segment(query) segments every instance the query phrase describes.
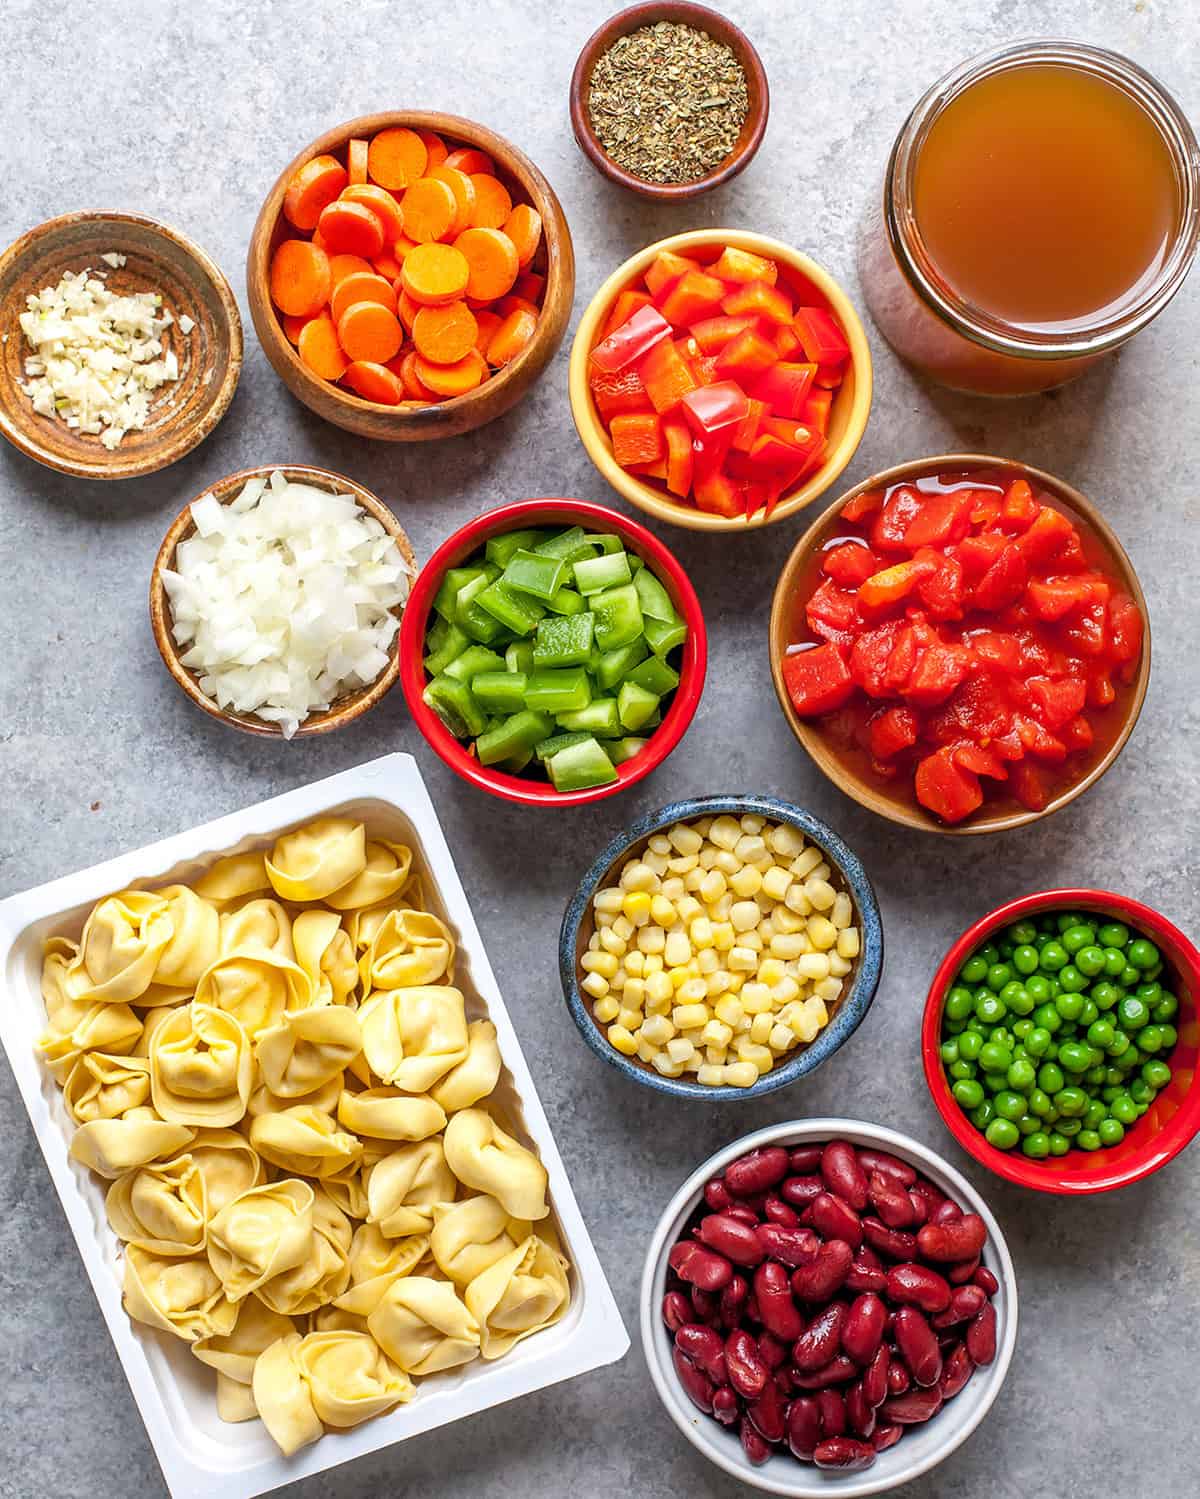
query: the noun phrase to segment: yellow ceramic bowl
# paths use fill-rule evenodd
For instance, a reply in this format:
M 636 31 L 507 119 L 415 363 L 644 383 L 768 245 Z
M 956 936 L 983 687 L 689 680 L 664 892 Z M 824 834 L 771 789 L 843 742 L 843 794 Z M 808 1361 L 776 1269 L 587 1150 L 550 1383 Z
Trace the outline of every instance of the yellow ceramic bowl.
M 840 285 L 825 269 L 803 253 L 773 238 L 735 229 L 715 228 L 686 232 L 651 244 L 622 264 L 600 287 L 585 311 L 574 337 L 569 368 L 569 397 L 575 425 L 590 458 L 606 480 L 637 507 L 660 520 L 702 531 L 736 531 L 782 520 L 802 510 L 835 482 L 853 457 L 866 428 L 872 396 L 872 362 L 866 335 L 858 313 Z M 813 284 L 827 301 L 843 329 L 851 350 L 851 364 L 833 402 L 825 461 L 796 488 L 782 496 L 768 519 L 761 508 L 753 516 L 730 518 L 700 510 L 691 503 L 675 499 L 664 488 L 625 471 L 615 461 L 609 439 L 595 407 L 588 383 L 588 358 L 616 296 L 642 274 L 659 253 L 666 251 L 679 253 L 730 245 L 780 261 Z

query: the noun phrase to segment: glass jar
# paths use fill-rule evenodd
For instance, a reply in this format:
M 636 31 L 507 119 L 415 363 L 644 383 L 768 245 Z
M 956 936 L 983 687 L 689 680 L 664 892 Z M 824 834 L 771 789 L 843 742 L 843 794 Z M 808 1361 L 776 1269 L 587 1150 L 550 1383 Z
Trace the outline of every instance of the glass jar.
M 1148 74 L 1120 54 L 1066 41 L 1019 42 L 976 57 L 943 77 L 917 103 L 896 140 L 887 164 L 881 200 L 869 212 L 860 244 L 859 271 L 866 302 L 881 332 L 900 356 L 935 381 L 961 391 L 992 395 L 1025 395 L 1068 382 L 1150 322 L 1173 296 L 1187 275 L 1200 238 L 1200 151 L 1189 123 L 1171 96 Z M 1156 271 L 1126 304 L 1063 331 L 1018 327 L 961 298 L 939 273 L 923 241 L 914 208 L 914 177 L 923 143 L 942 112 L 964 89 L 1002 70 L 1040 65 L 1083 69 L 1123 93 L 1149 116 L 1163 139 L 1175 173 L 1179 208 L 1173 234 Z

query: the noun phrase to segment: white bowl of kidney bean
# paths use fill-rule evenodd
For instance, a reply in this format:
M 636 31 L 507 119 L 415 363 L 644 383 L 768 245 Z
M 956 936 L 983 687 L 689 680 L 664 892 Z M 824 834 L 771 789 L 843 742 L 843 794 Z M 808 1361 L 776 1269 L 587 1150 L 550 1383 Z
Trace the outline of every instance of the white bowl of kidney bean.
M 771 1126 L 744 1137 L 714 1155 L 689 1177 L 666 1208 L 649 1246 L 641 1289 L 641 1338 L 656 1390 L 679 1429 L 709 1460 L 749 1486 L 796 1499 L 869 1495 L 890 1490 L 934 1468 L 972 1434 L 1000 1391 L 1016 1344 L 1017 1296 L 1014 1266 L 999 1226 L 981 1196 L 951 1165 L 912 1138 L 881 1126 L 845 1119 L 814 1119 Z

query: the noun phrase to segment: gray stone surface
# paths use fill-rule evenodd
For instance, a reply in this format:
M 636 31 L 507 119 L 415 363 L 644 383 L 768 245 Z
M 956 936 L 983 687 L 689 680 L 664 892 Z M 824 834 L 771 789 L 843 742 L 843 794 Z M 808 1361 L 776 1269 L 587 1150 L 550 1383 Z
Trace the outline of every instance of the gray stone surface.
M 987 1423 L 941 1470 L 903 1491 L 913 1496 L 1194 1496 L 1200 1471 L 1191 1438 L 1200 1347 L 1200 1243 L 1191 1198 L 1200 1157 L 1194 1152 L 1144 1184 L 1104 1199 L 1071 1204 L 1010 1189 L 965 1160 L 936 1118 L 918 1066 L 918 1018 L 934 963 L 965 924 L 1001 899 L 1056 883 L 1109 883 L 1197 926 L 1195 578 L 1200 565 L 1192 456 L 1200 285 L 1194 277 L 1165 316 L 1125 352 L 1063 393 L 994 405 L 922 387 L 873 336 L 877 392 L 870 426 L 846 482 L 916 454 L 968 447 L 1024 458 L 1071 479 L 1103 504 L 1141 571 L 1155 623 L 1155 675 L 1141 724 L 1120 763 L 1098 789 L 1044 826 L 984 843 L 906 837 L 841 797 L 799 751 L 773 701 L 765 652 L 769 593 L 801 520 L 730 543 L 663 531 L 693 574 L 711 627 L 712 658 L 706 695 L 685 744 L 651 780 L 622 798 L 576 814 L 518 812 L 466 789 L 423 746 L 397 690 L 364 722 L 330 740 L 281 746 L 229 733 L 197 713 L 170 684 L 154 651 L 144 604 L 149 566 L 167 522 L 213 478 L 261 461 L 312 461 L 355 475 L 395 506 L 421 558 L 464 519 L 504 499 L 567 493 L 621 504 L 593 472 L 572 428 L 566 397 L 566 347 L 523 406 L 483 432 L 430 449 L 376 447 L 325 426 L 288 398 L 248 331 L 246 371 L 232 410 L 211 440 L 165 474 L 115 487 L 63 479 L 4 448 L 0 455 L 0 591 L 7 648 L 0 657 L 0 895 L 31 885 L 397 748 L 415 752 L 428 781 L 600 1254 L 633 1331 L 642 1247 L 666 1197 L 701 1158 L 738 1132 L 797 1115 L 847 1112 L 905 1129 L 950 1156 L 986 1193 L 1011 1239 L 1025 1309 L 1016 1364 Z M 70 208 L 144 209 L 198 237 L 242 292 L 244 251 L 261 196 L 285 160 L 329 123 L 391 104 L 448 108 L 484 120 L 526 148 L 558 189 L 575 232 L 578 311 L 616 262 L 654 237 L 701 224 L 751 226 L 806 248 L 852 284 L 856 224 L 908 105 L 931 78 L 973 51 L 1015 37 L 1052 33 L 1104 43 L 1134 55 L 1200 116 L 1200 11 L 1181 0 L 959 3 L 846 0 L 834 8 L 742 0 L 728 8 L 760 46 L 774 92 L 771 124 L 757 161 L 738 182 L 690 207 L 651 209 L 602 182 L 576 150 L 565 113 L 568 78 L 579 46 L 610 10 L 605 3 L 242 3 L 97 3 L 84 8 L 6 0 L 0 123 L 5 182 L 0 240 Z M 629 1086 L 584 1049 L 560 999 L 555 969 L 556 930 L 567 893 L 596 848 L 636 814 L 680 795 L 742 790 L 781 793 L 827 817 L 860 852 L 877 884 L 887 929 L 888 967 L 873 1012 L 849 1046 L 804 1085 L 748 1108 L 687 1107 Z M 0 1497 L 160 1495 L 162 1483 L 8 1073 L 0 1064 Z M 732 1496 L 738 1488 L 684 1444 L 656 1401 L 636 1343 L 624 1363 L 287 1490 L 296 1497 L 414 1495 Z

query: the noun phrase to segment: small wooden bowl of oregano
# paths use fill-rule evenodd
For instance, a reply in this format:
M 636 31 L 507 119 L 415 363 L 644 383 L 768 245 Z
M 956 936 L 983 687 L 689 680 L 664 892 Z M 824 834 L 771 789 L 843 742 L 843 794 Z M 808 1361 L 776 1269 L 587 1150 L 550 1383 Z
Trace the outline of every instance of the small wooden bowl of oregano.
M 769 87 L 760 57 L 745 34 L 725 17 L 703 6 L 680 0 L 676 3 L 638 3 L 610 18 L 586 43 L 575 66 L 570 89 L 570 112 L 576 140 L 595 168 L 612 181 L 648 199 L 667 202 L 693 198 L 733 178 L 747 166 L 761 143 L 769 112 Z

